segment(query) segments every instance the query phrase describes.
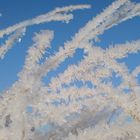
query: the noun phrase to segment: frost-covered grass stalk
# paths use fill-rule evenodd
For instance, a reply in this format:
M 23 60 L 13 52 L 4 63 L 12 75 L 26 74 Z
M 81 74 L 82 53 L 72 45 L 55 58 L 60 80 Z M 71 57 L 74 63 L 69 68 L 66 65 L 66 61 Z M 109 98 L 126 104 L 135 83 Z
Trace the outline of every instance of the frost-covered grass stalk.
M 140 73 L 140 66 L 136 67 L 131 73 L 125 64 L 116 60 L 127 57 L 130 54 L 140 52 L 140 40 L 131 41 L 124 44 L 117 44 L 106 49 L 96 46 L 94 42 L 98 41 L 98 36 L 102 34 L 107 30 L 120 23 L 136 16 L 140 16 L 140 3 L 134 3 L 128 0 L 116 0 L 100 14 L 95 17 L 91 20 L 82 28 L 77 32 L 71 40 L 66 42 L 63 47 L 59 47 L 59 50 L 53 55 L 51 55 L 44 60 L 44 57 L 47 49 L 51 47 L 51 42 L 54 37 L 54 32 L 49 30 L 41 30 L 39 33 L 35 33 L 32 46 L 30 46 L 26 56 L 23 68 L 20 73 L 18 73 L 19 80 L 14 83 L 10 88 L 2 93 L 0 97 L 0 140 L 131 140 L 140 139 L 140 86 L 137 77 Z M 22 37 L 25 36 L 29 26 L 36 24 L 47 23 L 53 21 L 61 21 L 67 23 L 74 18 L 72 12 L 75 10 L 91 8 L 89 5 L 74 5 L 56 9 L 48 13 L 16 24 L 0 31 L 0 37 L 8 36 L 8 39 L 0 46 L 0 57 L 1 61 L 16 42 L 21 40 Z M 44 85 L 42 78 L 46 76 L 51 70 L 55 70 L 58 66 L 68 58 L 73 56 L 77 49 L 84 49 L 84 58 L 77 64 L 69 65 L 67 69 L 62 73 L 51 79 L 48 85 Z M 113 76 L 121 78 L 121 83 L 116 87 L 114 87 L 112 79 Z M 83 84 L 80 88 L 75 85 L 76 80 Z M 27 112 L 27 108 L 32 108 L 31 113 Z M 132 119 L 131 123 L 127 121 L 128 117 Z M 89 82 L 93 86 L 87 86 Z M 50 128 L 47 131 L 45 126 Z M 126 94 L 126 88 L 129 94 Z M 57 105 L 52 102 L 57 102 Z M 116 119 L 114 120 L 114 115 Z

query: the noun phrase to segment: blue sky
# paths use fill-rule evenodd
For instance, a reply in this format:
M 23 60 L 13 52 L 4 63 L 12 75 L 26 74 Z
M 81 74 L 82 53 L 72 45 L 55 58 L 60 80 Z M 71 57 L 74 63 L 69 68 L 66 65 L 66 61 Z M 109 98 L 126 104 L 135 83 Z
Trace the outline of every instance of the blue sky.
M 79 29 L 85 25 L 87 21 L 94 17 L 98 14 L 105 8 L 115 0 L 11 0 L 0 0 L 0 12 L 2 15 L 0 18 L 0 30 L 15 24 L 24 20 L 29 19 L 42 14 L 46 13 L 51 10 L 57 7 L 61 7 L 70 5 L 75 4 L 89 4 L 93 7 L 90 9 L 76 11 L 74 12 L 75 18 L 68 24 L 63 23 L 59 22 L 53 22 L 45 24 L 37 25 L 32 26 L 27 28 L 26 36 L 22 39 L 21 43 L 15 44 L 13 48 L 9 52 L 3 60 L 0 60 L 0 91 L 4 90 L 11 86 L 14 81 L 18 80 L 17 73 L 21 71 L 24 61 L 27 50 L 32 44 L 32 40 L 31 39 L 34 33 L 42 29 L 47 29 L 54 30 L 55 34 L 55 37 L 52 43 L 52 47 L 49 51 L 52 53 L 58 50 L 58 47 L 68 40 L 71 40 L 71 38 Z M 96 44 L 106 49 L 110 44 L 123 43 L 129 41 L 136 40 L 140 38 L 140 32 L 139 28 L 140 22 L 140 18 L 136 17 L 136 18 L 132 19 L 110 29 L 100 36 L 101 42 Z M 68 64 L 77 62 L 77 60 L 82 59 L 80 51 L 75 54 L 75 58 L 67 61 L 59 68 L 55 71 L 51 72 L 48 77 L 45 78 L 46 84 L 52 75 L 56 75 L 56 74 L 65 70 Z M 131 72 L 137 65 L 140 65 L 140 53 L 135 55 L 130 55 L 129 57 L 120 61 L 126 62 Z M 0 39 L 0 46 L 4 41 L 4 39 Z M 140 0 L 134 0 L 137 2 Z

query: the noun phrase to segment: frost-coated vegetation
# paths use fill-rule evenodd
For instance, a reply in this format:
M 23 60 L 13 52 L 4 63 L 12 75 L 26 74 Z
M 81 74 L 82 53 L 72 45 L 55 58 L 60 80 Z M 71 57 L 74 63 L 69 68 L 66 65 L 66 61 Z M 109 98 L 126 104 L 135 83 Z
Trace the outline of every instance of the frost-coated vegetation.
M 70 41 L 65 42 L 63 47 L 59 47 L 59 51 L 45 59 L 43 58 L 47 52 L 46 50 L 51 47 L 51 42 L 54 36 L 54 32 L 49 30 L 42 30 L 38 33 L 35 33 L 32 46 L 30 46 L 26 56 L 23 68 L 18 75 L 19 79 L 7 90 L 0 94 L 0 140 L 131 140 L 140 139 L 140 86 L 137 78 L 140 73 L 140 66 L 136 67 L 131 73 L 126 65 L 118 60 L 126 57 L 130 54 L 139 53 L 140 49 L 140 40 L 131 41 L 124 44 L 117 44 L 105 49 L 95 45 L 94 42 L 98 41 L 98 36 L 102 34 L 107 30 L 119 24 L 136 16 L 140 16 L 140 3 L 134 3 L 128 0 L 116 0 L 101 13 L 88 22 L 88 23 L 75 34 Z M 0 38 L 7 36 L 5 43 L 1 44 L 0 51 L 0 61 L 3 61 L 6 54 L 12 47 L 15 42 L 20 42 L 22 37 L 25 36 L 29 26 L 56 21 L 68 22 L 73 19 L 72 11 L 87 9 L 91 7 L 88 5 L 72 5 L 65 7 L 56 9 L 48 13 L 29 20 L 23 21 L 0 31 Z M 50 80 L 47 86 L 42 80 L 51 70 L 55 70 L 58 66 L 68 58 L 73 56 L 77 49 L 81 49 L 84 51 L 83 58 L 78 64 L 69 65 L 66 70 Z M 121 78 L 121 83 L 115 87 L 113 83 L 116 78 Z M 77 82 L 83 83 L 80 87 L 75 84 Z

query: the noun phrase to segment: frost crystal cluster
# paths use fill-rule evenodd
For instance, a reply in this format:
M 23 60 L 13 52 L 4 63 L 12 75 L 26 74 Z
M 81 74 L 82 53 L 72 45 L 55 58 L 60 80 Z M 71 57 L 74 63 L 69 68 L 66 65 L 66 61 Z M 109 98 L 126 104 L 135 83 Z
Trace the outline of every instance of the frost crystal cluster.
M 140 86 L 138 81 L 138 77 L 140 73 L 140 66 L 137 66 L 131 73 L 126 64 L 119 61 L 131 54 L 135 54 L 140 52 L 140 40 L 131 41 L 124 44 L 117 44 L 110 47 L 104 48 L 95 45 L 95 42 L 98 41 L 99 35 L 103 34 L 106 30 L 110 29 L 125 21 L 140 15 L 140 3 L 134 3 L 133 1 L 125 0 L 116 0 L 101 13 L 91 20 L 72 37 L 72 39 L 64 43 L 64 46 L 60 47 L 56 53 L 44 59 L 48 49 L 51 49 L 51 42 L 55 35 L 53 31 L 47 30 L 40 30 L 40 32 L 34 34 L 32 47 L 31 45 L 27 52 L 22 70 L 18 74 L 18 79 L 9 89 L 0 94 L 0 140 L 136 140 L 140 140 Z M 16 42 L 21 42 L 22 37 L 25 36 L 29 26 L 56 21 L 70 23 L 68 22 L 74 18 L 72 12 L 76 10 L 81 10 L 90 8 L 90 5 L 72 5 L 62 8 L 57 8 L 49 13 L 38 16 L 35 18 L 23 21 L 0 31 L 0 38 L 3 39 L 6 35 L 5 42 L 0 47 L 0 62 L 6 57 L 6 54 Z M 68 58 L 73 57 L 77 50 L 83 50 L 83 59 L 76 64 L 68 65 L 67 69 L 63 72 L 52 78 L 47 85 L 43 82 L 43 78 L 48 75 L 49 72 L 56 69 Z M 122 79 L 119 85 L 114 86 L 114 79 L 118 78 Z M 75 83 L 81 83 L 80 86 Z

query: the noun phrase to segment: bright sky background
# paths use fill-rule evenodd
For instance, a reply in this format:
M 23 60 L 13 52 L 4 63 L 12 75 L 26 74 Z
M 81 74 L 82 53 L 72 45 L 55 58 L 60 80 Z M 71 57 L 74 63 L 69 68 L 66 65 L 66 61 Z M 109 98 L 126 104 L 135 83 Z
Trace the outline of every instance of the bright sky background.
M 55 30 L 55 35 L 54 39 L 52 43 L 52 49 L 48 50 L 52 53 L 58 50 L 58 47 L 68 40 L 71 40 L 71 37 L 93 17 L 100 13 L 105 8 L 115 0 L 0 0 L 0 30 L 15 24 L 24 20 L 32 18 L 42 14 L 44 14 L 57 7 L 61 7 L 70 5 L 75 4 L 88 4 L 93 5 L 91 9 L 82 10 L 78 10 L 74 12 L 75 18 L 68 24 L 57 22 L 53 22 L 45 24 L 36 25 L 27 28 L 27 31 L 21 42 L 14 45 L 14 47 L 8 52 L 3 60 L 0 60 L 0 92 L 6 89 L 11 86 L 14 81 L 18 80 L 17 73 L 21 71 L 24 61 L 27 50 L 32 44 L 32 37 L 35 32 L 39 32 L 39 30 L 46 29 Z M 140 18 L 137 17 L 130 20 L 122 23 L 105 32 L 104 34 L 100 36 L 101 42 L 96 44 L 106 49 L 109 45 L 119 43 L 124 43 L 128 41 L 136 40 L 140 38 Z M 55 76 L 56 74 L 65 70 L 68 64 L 73 63 L 80 59 L 82 52 L 78 51 L 74 59 L 69 59 L 62 64 L 60 69 L 59 67 L 56 71 L 51 72 L 44 80 L 47 83 L 52 75 Z M 133 54 L 123 60 L 129 67 L 130 71 L 134 69 L 138 65 L 140 65 L 140 54 Z M 5 41 L 0 38 L 0 45 Z M 138 2 L 140 0 L 132 0 Z

